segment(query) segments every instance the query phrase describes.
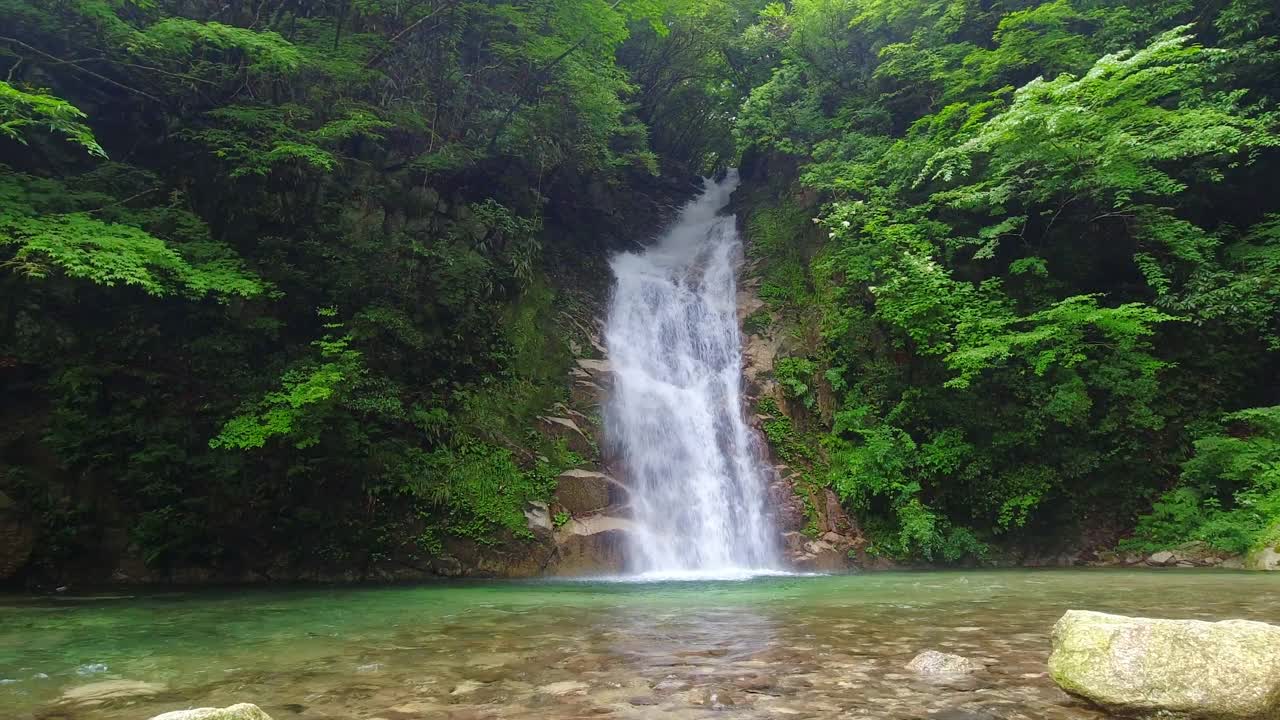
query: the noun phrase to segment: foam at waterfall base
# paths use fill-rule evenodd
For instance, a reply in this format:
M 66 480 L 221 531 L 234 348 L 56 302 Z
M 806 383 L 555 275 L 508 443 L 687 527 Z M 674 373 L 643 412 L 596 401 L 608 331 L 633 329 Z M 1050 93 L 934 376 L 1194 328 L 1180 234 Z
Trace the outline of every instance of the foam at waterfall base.
M 824 573 L 789 571 L 770 568 L 748 568 L 729 567 L 721 568 L 682 570 L 658 570 L 626 575 L 600 576 L 583 578 L 584 580 L 610 582 L 631 583 L 717 582 L 738 582 L 762 578 L 817 577 L 825 575 Z

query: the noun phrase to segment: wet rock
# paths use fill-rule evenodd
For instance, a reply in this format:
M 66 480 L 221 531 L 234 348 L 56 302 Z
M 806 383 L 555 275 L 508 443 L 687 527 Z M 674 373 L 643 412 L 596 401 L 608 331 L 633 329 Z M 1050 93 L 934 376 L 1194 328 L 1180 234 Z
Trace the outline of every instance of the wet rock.
M 827 540 L 806 541 L 800 551 L 792 555 L 792 563 L 797 569 L 810 571 L 825 572 L 832 572 L 844 570 L 849 566 L 848 545 L 838 546 Z
M 1066 613 L 1055 626 L 1049 667 L 1053 680 L 1065 691 L 1118 714 L 1143 715 L 1159 714 L 1208 720 L 1270 720 L 1280 716 L 1280 627 L 1241 619 L 1218 622 L 1137 618 L 1074 610 Z
M 633 697 L 628 700 L 629 704 L 635 706 L 655 706 L 659 704 L 659 700 L 655 698 L 647 696 L 640 696 L 636 697 Z
M 241 703 L 224 708 L 203 708 L 173 711 L 156 716 L 150 720 L 271 720 L 270 716 L 257 706 L 249 703 Z
M 557 503 L 573 514 L 585 514 L 605 508 L 610 504 L 610 487 L 614 480 L 603 473 L 580 469 L 571 469 L 558 475 L 555 497 Z
M 1270 546 L 1266 546 L 1249 554 L 1243 565 L 1249 569 L 1265 571 L 1280 571 L 1280 542 L 1276 542 Z M 1280 527 L 1276 527 L 1272 532 L 1280 535 Z
M 455 685 L 450 692 L 450 695 L 457 696 L 471 693 L 483 687 L 484 683 L 476 680 L 465 680 Z
M 754 675 L 736 678 L 733 683 L 735 688 L 743 692 L 765 693 L 776 688 L 777 684 L 777 680 L 773 677 L 766 675 L 758 674 Z
M 964 675 L 980 671 L 985 666 L 975 661 L 958 655 L 931 650 L 927 650 L 920 653 L 907 664 L 906 668 L 922 675 L 929 676 L 947 676 Z
M 674 676 L 669 676 L 653 685 L 652 690 L 659 692 L 676 692 L 688 689 L 691 684 Z
M 737 699 L 732 693 L 722 688 L 701 688 L 689 691 L 686 696 L 686 701 L 691 705 L 716 710 L 722 710 L 738 705 Z
M 557 696 L 561 696 L 576 693 L 584 692 L 590 687 L 586 682 L 570 680 L 565 681 L 556 682 L 541 686 L 536 689 L 538 693 Z
M 611 363 L 607 360 L 580 358 L 576 362 L 579 368 L 595 378 L 605 378 L 613 373 Z
M 929 716 L 929 720 L 1000 720 L 997 716 L 982 711 L 959 709 L 947 709 Z
M 635 524 L 627 519 L 601 515 L 582 518 L 574 518 L 556 532 L 557 560 L 553 569 L 557 575 L 584 575 L 620 572 L 624 565 L 624 555 L 627 543 L 627 534 L 633 530 Z
M 545 532 L 553 531 L 553 525 L 548 505 L 543 502 L 533 501 L 528 503 L 524 512 L 527 527 L 532 531 L 536 533 L 540 531 Z
M 108 680 L 86 684 L 72 688 L 62 694 L 60 702 L 84 705 L 95 705 L 109 701 L 158 695 L 166 689 L 164 685 L 139 681 L 123 680 Z

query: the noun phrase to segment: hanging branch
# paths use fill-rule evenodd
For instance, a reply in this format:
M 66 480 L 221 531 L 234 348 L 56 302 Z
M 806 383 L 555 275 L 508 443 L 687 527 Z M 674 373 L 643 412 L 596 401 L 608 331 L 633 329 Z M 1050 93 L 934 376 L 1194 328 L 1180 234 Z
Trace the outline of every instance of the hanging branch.
M 3 36 L 0 36 L 0 42 L 6 42 L 23 48 L 47 59 L 73 68 L 85 74 L 132 93 L 149 99 L 155 102 L 163 104 L 163 100 L 155 96 L 124 84 L 79 65 L 74 61 L 62 59 L 57 57 L 16 39 Z
M 546 80 L 548 75 L 557 65 L 582 46 L 590 39 L 591 35 L 588 33 L 579 38 L 576 42 L 548 63 L 535 74 L 532 85 L 536 90 L 540 90 L 541 86 Z M 525 96 L 521 93 L 504 115 L 491 137 L 487 146 L 487 152 L 492 153 L 500 136 L 512 119 L 514 115 L 525 101 Z M 623 0 L 615 0 L 608 8 L 613 11 L 621 4 Z
M 399 40 L 407 34 L 411 32 L 423 23 L 447 9 L 449 9 L 457 5 L 460 0 L 450 0 L 411 24 L 392 37 L 384 48 L 375 54 L 365 63 L 364 68 L 368 69 L 374 66 L 384 58 L 395 46 Z

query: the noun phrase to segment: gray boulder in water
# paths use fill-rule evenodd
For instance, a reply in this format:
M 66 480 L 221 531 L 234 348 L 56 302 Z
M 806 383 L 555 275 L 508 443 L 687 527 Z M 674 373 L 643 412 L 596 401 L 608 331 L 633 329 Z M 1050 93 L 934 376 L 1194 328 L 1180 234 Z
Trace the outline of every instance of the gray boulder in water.
M 1280 627 L 1246 620 L 1215 622 L 1134 618 L 1095 612 L 1069 610 L 1054 626 L 1049 667 L 1053 679 L 1063 690 L 1120 715 L 1193 718 L 1207 720 L 1274 720 L 1280 717 Z
M 926 650 L 917 655 L 906 667 L 911 670 L 922 675 L 931 676 L 951 676 L 971 674 L 982 670 L 984 666 L 980 663 L 961 656 L 932 650 Z
M 203 708 L 173 711 L 156 716 L 150 720 L 271 720 L 270 716 L 254 704 L 246 703 L 241 703 L 224 708 Z

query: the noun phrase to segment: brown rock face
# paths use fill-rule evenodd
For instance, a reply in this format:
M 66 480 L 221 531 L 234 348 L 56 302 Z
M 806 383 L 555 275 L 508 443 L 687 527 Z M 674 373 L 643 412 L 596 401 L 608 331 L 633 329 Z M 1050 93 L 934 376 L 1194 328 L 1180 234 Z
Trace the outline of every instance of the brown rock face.
M 539 419 L 539 428 L 547 437 L 563 439 L 567 448 L 585 457 L 595 456 L 596 451 L 588 437 L 575 420 L 563 417 L 545 416 Z
M 555 492 L 555 501 L 573 515 L 589 513 L 605 508 L 610 504 L 610 489 L 614 481 L 603 473 L 588 470 L 574 469 L 563 472 L 557 479 L 557 488 Z
M 565 576 L 618 573 L 624 568 L 627 533 L 632 530 L 632 523 L 626 519 L 597 515 L 582 520 L 574 519 L 561 528 L 556 537 L 558 560 L 554 567 L 554 574 Z

